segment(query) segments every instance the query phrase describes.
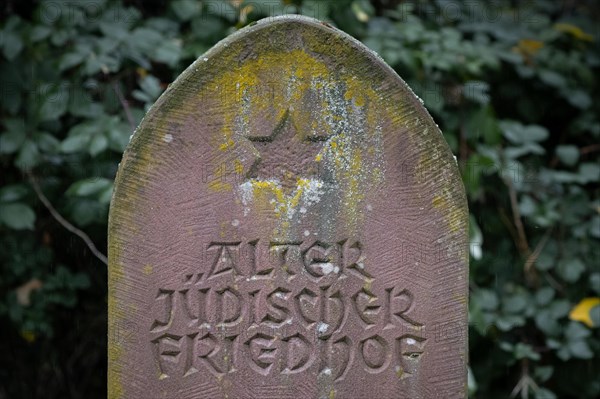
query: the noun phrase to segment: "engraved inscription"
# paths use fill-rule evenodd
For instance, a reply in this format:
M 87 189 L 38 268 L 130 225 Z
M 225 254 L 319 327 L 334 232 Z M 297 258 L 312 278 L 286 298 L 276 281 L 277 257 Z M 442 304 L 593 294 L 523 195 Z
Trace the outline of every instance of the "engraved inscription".
M 337 382 L 344 379 L 350 369 L 358 367 L 371 374 L 395 373 L 402 379 L 409 378 L 417 371 L 419 360 L 425 351 L 424 325 L 414 315 L 415 297 L 409 288 L 376 280 L 368 269 L 363 246 L 360 242 L 347 239 L 334 242 L 311 240 L 300 242 L 270 242 L 257 239 L 245 242 L 212 242 L 206 245 L 207 263 L 201 270 L 184 276 L 182 287 L 161 287 L 155 295 L 154 320 L 149 327 L 150 338 L 160 378 L 187 377 L 204 369 L 218 377 L 234 373 L 242 367 L 248 367 L 259 375 L 285 374 L 292 375 L 314 370 Z

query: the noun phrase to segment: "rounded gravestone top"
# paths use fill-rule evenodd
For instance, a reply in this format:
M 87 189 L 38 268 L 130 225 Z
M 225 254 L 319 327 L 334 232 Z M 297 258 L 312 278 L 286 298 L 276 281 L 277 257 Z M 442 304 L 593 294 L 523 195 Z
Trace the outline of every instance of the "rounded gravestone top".
M 140 125 L 124 155 L 116 181 L 109 222 L 109 398 L 397 398 L 464 397 L 466 388 L 468 270 L 466 198 L 455 160 L 435 123 L 410 89 L 378 56 L 348 35 L 324 23 L 304 17 L 286 16 L 261 21 L 228 37 L 191 65 L 156 102 Z

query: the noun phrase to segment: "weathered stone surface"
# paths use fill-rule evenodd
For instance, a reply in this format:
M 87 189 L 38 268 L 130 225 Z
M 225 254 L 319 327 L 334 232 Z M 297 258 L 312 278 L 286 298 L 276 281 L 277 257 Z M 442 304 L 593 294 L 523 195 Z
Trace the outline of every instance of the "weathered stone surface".
M 465 396 L 467 347 L 467 207 L 456 163 L 437 126 L 402 80 L 372 52 L 342 32 L 307 18 L 283 17 L 259 23 L 226 39 L 189 67 L 156 103 L 136 132 L 120 166 L 110 215 L 109 270 L 109 398 L 456 398 Z

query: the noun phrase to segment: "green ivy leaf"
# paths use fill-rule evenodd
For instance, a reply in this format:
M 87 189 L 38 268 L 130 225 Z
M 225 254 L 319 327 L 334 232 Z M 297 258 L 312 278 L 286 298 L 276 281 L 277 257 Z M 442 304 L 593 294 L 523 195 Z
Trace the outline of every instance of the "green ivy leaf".
M 548 131 L 545 127 L 537 125 L 524 125 L 516 121 L 505 120 L 500 122 L 500 127 L 505 137 L 510 141 L 516 144 L 524 144 L 543 141 L 547 139 L 549 135 Z
M 41 103 L 39 111 L 39 116 L 42 121 L 50 121 L 58 119 L 66 112 L 69 101 L 69 92 L 67 83 L 62 82 L 59 84 L 43 84 L 39 90 Z
M 566 259 L 559 262 L 558 269 L 559 274 L 568 282 L 573 283 L 577 281 L 584 272 L 586 268 L 584 263 L 578 258 L 572 259 Z
M 537 291 L 535 295 L 536 301 L 538 305 L 543 306 L 547 305 L 551 302 L 555 295 L 555 290 L 551 287 L 543 287 Z
M 82 197 L 89 196 L 100 193 L 113 185 L 113 181 L 105 178 L 87 178 L 74 183 L 70 186 L 66 192 L 67 195 L 74 196 L 78 196 Z
M 575 90 L 568 93 L 567 98 L 570 104 L 580 109 L 586 109 L 590 107 L 592 103 L 592 99 L 588 93 L 582 90 Z
M 27 170 L 31 169 L 35 166 L 40 162 L 40 157 L 37 145 L 36 143 L 30 140 L 26 140 L 21 148 L 17 157 L 15 161 L 15 165 L 22 170 Z
M 19 150 L 24 142 L 26 137 L 25 133 L 23 132 L 10 131 L 0 134 L 0 154 L 11 154 Z
M 37 25 L 32 28 L 32 29 L 30 33 L 30 40 L 33 42 L 37 42 L 41 40 L 45 39 L 51 34 L 51 30 L 49 27 L 42 25 Z
M 600 181 L 600 165 L 592 163 L 584 163 L 580 165 L 578 173 L 579 181 L 583 184 Z
M 480 309 L 491 311 L 497 309 L 499 302 L 497 294 L 494 291 L 486 289 L 480 289 L 473 294 L 477 304 L 482 308 Z
M 536 314 L 534 318 L 537 327 L 548 336 L 557 336 L 561 331 L 561 327 L 557 320 L 554 316 L 550 310 L 544 309 Z
M 179 19 L 183 21 L 187 21 L 193 18 L 200 12 L 201 8 L 201 3 L 197 1 L 193 0 L 179 0 L 177 1 L 171 2 L 171 7 L 175 14 Z
M 24 47 L 23 41 L 18 33 L 14 31 L 10 30 L 8 31 L 0 32 L 3 36 L 3 54 L 9 61 L 13 61 L 21 52 Z
M 557 395 L 555 394 L 551 391 L 545 388 L 541 387 L 537 388 L 539 389 L 534 390 L 534 395 L 535 399 L 557 399 Z
M 560 145 L 562 146 L 557 146 L 556 151 L 558 157 L 565 165 L 572 166 L 576 164 L 579 158 L 579 150 L 576 146 L 572 145 Z
M 96 134 L 92 139 L 89 145 L 89 151 L 90 155 L 94 157 L 102 152 L 107 149 L 108 145 L 108 140 L 106 136 L 101 134 Z
M 33 230 L 36 217 L 35 212 L 27 205 L 20 203 L 10 203 L 8 204 L 0 204 L 0 222 L 13 229 L 18 230 L 28 229 Z
M 504 298 L 503 303 L 503 309 L 505 312 L 517 314 L 522 313 L 528 304 L 528 297 L 523 293 L 516 293 L 511 295 Z
M 87 55 L 77 52 L 64 54 L 59 63 L 59 70 L 62 71 L 69 69 L 73 67 L 81 64 L 85 59 Z
M 97 120 L 83 123 L 76 125 L 70 130 L 67 138 L 61 143 L 60 148 L 63 153 L 72 153 L 86 150 L 93 136 L 99 131 L 102 120 L 103 119 L 99 118 Z
M 0 188 L 0 203 L 13 202 L 21 199 L 28 193 L 28 189 L 22 184 L 14 184 L 8 185 Z
M 560 74 L 552 70 L 545 69 L 545 70 L 540 71 L 539 75 L 541 80 L 548 85 L 555 88 L 559 89 L 565 87 L 568 81 Z
M 583 340 L 578 340 L 574 341 L 569 341 L 567 345 L 569 350 L 573 357 L 581 359 L 590 359 L 593 357 L 593 353 L 590 348 L 588 344 Z

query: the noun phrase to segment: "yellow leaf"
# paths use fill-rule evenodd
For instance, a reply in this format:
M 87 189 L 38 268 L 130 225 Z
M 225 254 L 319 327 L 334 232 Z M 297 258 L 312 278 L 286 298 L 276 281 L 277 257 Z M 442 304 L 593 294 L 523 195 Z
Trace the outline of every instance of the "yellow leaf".
M 554 29 L 571 35 L 577 39 L 590 42 L 594 41 L 594 37 L 590 34 L 586 33 L 580 28 L 574 25 L 565 23 L 558 23 L 554 25 Z
M 544 44 L 542 41 L 530 39 L 521 39 L 518 43 L 517 48 L 525 55 L 533 55 L 537 53 L 543 46 L 544 48 Z
M 24 340 L 30 343 L 34 342 L 36 338 L 35 334 L 33 332 L 26 330 L 24 330 L 20 332 L 21 335 Z
M 136 71 L 140 78 L 144 78 L 148 75 L 148 71 L 145 69 L 141 67 L 138 67 L 136 70 Z
M 590 314 L 590 312 L 595 306 L 600 305 L 600 297 L 589 297 L 583 299 L 573 308 L 569 314 L 569 318 L 575 321 L 579 321 L 585 324 L 589 327 L 594 327 Z

